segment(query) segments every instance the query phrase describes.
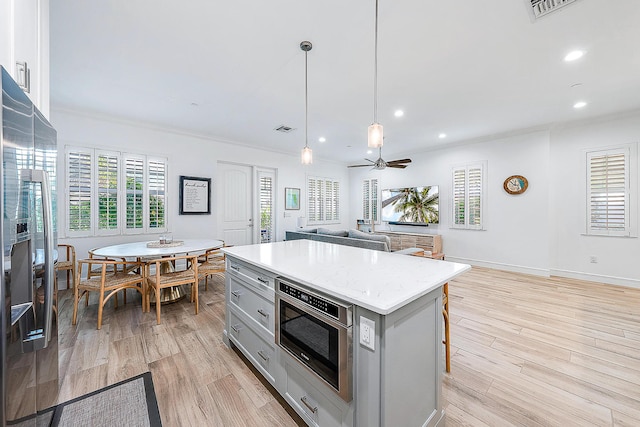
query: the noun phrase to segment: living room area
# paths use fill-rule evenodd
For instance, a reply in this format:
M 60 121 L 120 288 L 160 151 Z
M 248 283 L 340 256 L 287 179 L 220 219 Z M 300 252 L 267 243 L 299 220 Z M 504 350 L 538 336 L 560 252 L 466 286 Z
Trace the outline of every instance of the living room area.
M 289 240 L 286 235 L 316 229 L 347 233 L 370 219 L 376 232 L 428 235 L 434 251 L 449 261 L 472 265 L 472 270 L 450 281 L 451 373 L 442 372 L 442 403 L 448 426 L 640 425 L 640 256 L 639 221 L 640 64 L 638 50 L 640 6 L 635 0 L 620 0 L 608 5 L 591 0 L 554 1 L 562 7 L 539 18 L 531 15 L 530 7 L 550 1 L 502 0 L 489 9 L 485 2 L 380 1 L 379 56 L 374 70 L 374 1 L 320 4 L 285 0 L 267 5 L 257 2 L 155 6 L 113 3 L 39 2 L 50 16 L 37 54 L 31 61 L 31 94 L 58 132 L 58 241 L 73 245 L 81 259 L 96 247 L 152 240 L 168 233 L 176 239 L 211 238 L 236 246 Z M 189 301 L 163 306 L 162 325 L 140 311 L 137 296 L 119 308 L 105 307 L 103 329 L 96 330 L 97 303 L 81 308 L 77 327 L 71 324 L 72 294 L 60 279 L 60 345 L 61 399 L 72 399 L 145 372 L 152 372 L 163 425 L 304 425 L 304 421 L 282 401 L 241 353 L 225 346 L 225 276 L 217 274 L 202 293 L 197 317 Z M 78 230 L 72 223 L 71 158 L 86 152 L 95 166 L 105 155 L 124 168 L 127 158 L 161 159 L 164 168 L 162 192 L 166 209 L 162 227 Z M 384 190 L 438 186 L 438 221 L 420 225 L 391 224 L 381 215 Z M 180 210 L 183 177 L 210 180 L 210 212 L 185 216 Z M 382 149 L 367 147 L 367 129 L 375 112 L 386 134 Z M 373 162 L 379 157 L 384 160 L 409 159 L 404 168 L 348 167 Z M 228 182 L 229 173 L 247 172 L 247 186 L 240 191 Z M 247 215 L 242 234 L 234 234 L 227 217 Z M 0 63 L 16 63 L 18 52 L 0 48 Z M 240 215 L 228 204 L 246 196 L 247 208 Z M 301 164 L 301 148 L 313 149 L 313 163 Z M 509 189 L 509 179 L 526 179 L 526 188 Z M 99 170 L 96 166 L 87 188 L 97 189 Z M 314 47 L 305 53 L 299 45 L 309 39 Z M 15 7 L 15 1 L 3 0 L 4 11 Z M 119 207 L 118 219 L 126 218 L 125 208 Z M 318 182 L 332 186 L 316 192 Z M 580 52 L 580 58 L 566 59 L 571 52 Z M 121 191 L 128 177 L 120 175 Z M 289 204 L 290 189 L 297 201 Z

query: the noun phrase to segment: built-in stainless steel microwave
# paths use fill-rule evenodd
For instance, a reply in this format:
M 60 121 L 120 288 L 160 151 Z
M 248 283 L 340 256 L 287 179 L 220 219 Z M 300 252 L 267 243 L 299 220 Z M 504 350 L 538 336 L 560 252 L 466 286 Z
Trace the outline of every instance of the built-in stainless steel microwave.
M 277 278 L 276 283 L 276 343 L 298 360 L 327 384 L 336 393 L 347 402 L 352 400 L 352 306 L 335 301 L 311 291 L 285 278 Z

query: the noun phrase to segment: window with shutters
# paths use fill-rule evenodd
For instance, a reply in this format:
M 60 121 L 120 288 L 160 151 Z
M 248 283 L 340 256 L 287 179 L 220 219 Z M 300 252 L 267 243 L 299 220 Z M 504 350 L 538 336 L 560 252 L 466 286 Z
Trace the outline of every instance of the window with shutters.
M 98 220 L 98 230 L 103 230 L 109 234 L 108 231 L 118 231 L 118 173 L 119 157 L 117 153 L 110 153 L 97 151 L 97 182 Z
M 482 162 L 458 166 L 452 168 L 452 220 L 451 227 L 456 228 L 480 230 L 484 229 L 485 178 L 486 162 Z
M 66 153 L 67 161 L 67 232 L 69 236 L 87 236 L 125 234 L 166 231 L 166 217 L 167 159 L 158 158 L 85 148 L 67 147 Z
M 630 147 L 588 152 L 587 153 L 587 234 L 595 235 L 626 236 L 631 236 L 630 211 Z
M 273 236 L 274 220 L 273 216 L 274 196 L 274 175 L 272 172 L 262 171 L 258 171 L 259 189 L 260 229 L 260 243 L 268 243 L 273 241 Z
M 307 224 L 313 225 L 340 223 L 340 182 L 329 178 L 307 176 Z
M 378 179 L 367 179 L 363 181 L 363 199 L 362 204 L 363 208 L 362 215 L 362 219 L 367 220 L 371 220 L 373 223 L 380 224 L 379 218 L 378 189 Z

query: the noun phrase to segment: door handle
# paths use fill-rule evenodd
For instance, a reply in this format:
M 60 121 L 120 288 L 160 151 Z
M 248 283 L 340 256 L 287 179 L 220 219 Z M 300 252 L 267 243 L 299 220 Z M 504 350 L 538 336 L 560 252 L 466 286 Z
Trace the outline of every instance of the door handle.
M 51 338 L 52 319 L 53 315 L 54 289 L 53 238 L 51 190 L 48 172 L 41 170 L 32 170 L 26 169 L 21 171 L 21 180 L 28 182 L 39 183 L 41 187 L 43 219 L 44 259 L 45 259 L 43 283 L 44 289 L 44 315 L 43 330 L 41 335 L 34 335 L 32 339 L 36 349 L 46 348 Z M 38 340 L 39 337 L 44 337 L 44 340 Z

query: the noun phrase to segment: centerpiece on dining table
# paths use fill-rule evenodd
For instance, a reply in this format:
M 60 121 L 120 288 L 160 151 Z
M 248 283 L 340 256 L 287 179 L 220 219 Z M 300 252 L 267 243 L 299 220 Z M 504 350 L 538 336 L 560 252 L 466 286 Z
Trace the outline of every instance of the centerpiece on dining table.
M 183 245 L 185 241 L 178 240 L 174 240 L 171 233 L 167 233 L 159 236 L 159 241 L 154 241 L 148 242 L 146 246 L 149 248 L 164 248 L 175 247 Z

